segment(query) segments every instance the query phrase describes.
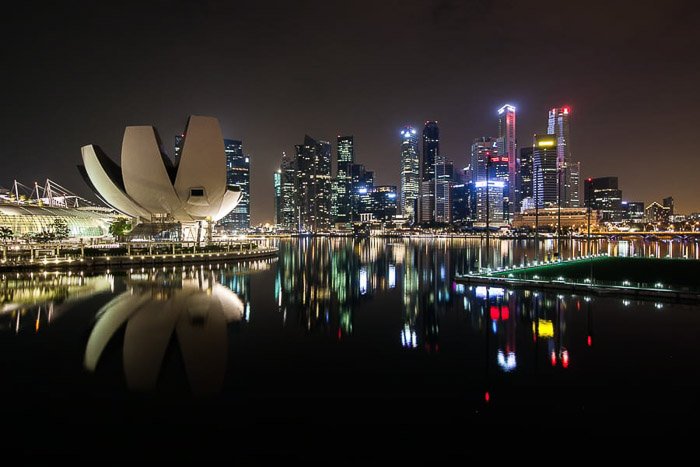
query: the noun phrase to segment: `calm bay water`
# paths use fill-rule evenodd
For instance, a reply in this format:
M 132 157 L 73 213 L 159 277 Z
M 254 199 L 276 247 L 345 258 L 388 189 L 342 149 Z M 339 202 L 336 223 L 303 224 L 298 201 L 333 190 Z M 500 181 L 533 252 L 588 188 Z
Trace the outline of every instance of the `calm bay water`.
M 453 275 L 480 267 L 518 264 L 526 258 L 545 257 L 557 249 L 553 241 L 547 239 L 536 254 L 531 241 L 492 241 L 488 249 L 478 240 L 309 239 L 280 241 L 279 258 L 226 264 L 87 273 L 5 274 L 0 285 L 0 369 L 8 423 L 20 429 L 35 427 L 55 434 L 51 441 L 23 437 L 22 448 L 80 454 L 113 447 L 114 440 L 100 435 L 103 430 L 124 431 L 126 438 L 116 444 L 145 448 L 179 446 L 174 452 L 189 452 L 190 442 L 211 448 L 230 436 L 247 440 L 247 447 L 272 438 L 289 452 L 309 432 L 329 443 L 333 432 L 359 426 L 366 432 L 405 434 L 454 426 L 486 436 L 496 429 L 544 427 L 598 434 L 644 433 L 660 424 L 672 431 L 678 418 L 698 416 L 700 306 L 456 285 Z M 696 242 L 595 242 L 591 246 L 593 252 L 699 258 Z M 565 257 L 587 253 L 587 243 L 565 242 L 561 248 Z

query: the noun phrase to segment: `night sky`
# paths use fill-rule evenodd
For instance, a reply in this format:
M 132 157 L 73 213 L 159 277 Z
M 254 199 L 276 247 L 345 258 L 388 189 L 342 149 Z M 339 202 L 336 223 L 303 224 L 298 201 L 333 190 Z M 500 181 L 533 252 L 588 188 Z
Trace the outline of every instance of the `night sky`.
M 550 1 L 273 1 L 123 2 L 56 2 L 51 5 L 29 2 L 2 12 L 3 106 L 0 145 L 0 186 L 9 187 L 14 177 L 28 185 L 48 177 L 84 196 L 91 193 L 76 171 L 82 145 L 96 143 L 118 162 L 125 125 L 154 125 L 169 147 L 191 114 L 217 116 L 226 137 L 243 140 L 244 151 L 252 156 L 252 223 L 273 221 L 272 175 L 283 151 L 291 154 L 306 134 L 333 142 L 338 134 L 354 134 L 357 161 L 374 170 L 378 184 L 399 184 L 400 126 L 439 120 L 442 153 L 464 167 L 473 137 L 497 135 L 497 109 L 506 102 L 518 107 L 518 146 L 530 145 L 534 132 L 546 132 L 547 112 L 552 106 L 572 106 L 572 153 L 582 163 L 583 176 L 619 176 L 624 199 L 650 202 L 672 194 L 679 212 L 700 211 L 698 179 L 698 123 L 700 111 L 700 15 L 691 1 L 578 2 Z

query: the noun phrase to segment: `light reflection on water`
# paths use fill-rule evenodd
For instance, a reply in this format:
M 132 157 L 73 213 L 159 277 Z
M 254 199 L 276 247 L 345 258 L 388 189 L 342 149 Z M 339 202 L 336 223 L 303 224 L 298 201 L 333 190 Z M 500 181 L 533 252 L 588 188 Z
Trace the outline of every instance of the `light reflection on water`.
M 186 394 L 269 394 L 270 388 L 284 387 L 291 395 L 322 390 L 326 396 L 362 390 L 369 384 L 380 394 L 426 393 L 459 394 L 470 404 L 525 403 L 516 387 L 565 384 L 572 388 L 601 384 L 647 383 L 652 387 L 671 375 L 683 385 L 696 386 L 694 377 L 679 378 L 678 368 L 700 369 L 693 355 L 700 345 L 693 337 L 700 324 L 700 307 L 608 297 L 590 297 L 457 284 L 453 275 L 485 266 L 500 267 L 551 254 L 558 248 L 553 239 L 543 240 L 539 252 L 527 241 L 492 241 L 488 247 L 480 240 L 321 239 L 281 240 L 279 258 L 227 264 L 160 268 L 141 268 L 95 275 L 65 274 L 4 275 L 0 338 L 5 342 L 21 342 L 30 349 L 33 336 L 52 331 L 65 359 L 80 363 L 110 390 L 119 391 L 115 378 L 129 391 L 160 393 L 170 385 L 187 388 Z M 592 241 L 590 252 L 628 255 L 697 256 L 697 244 Z M 589 248 L 585 241 L 564 243 L 561 251 L 565 257 L 588 254 Z M 413 385 L 407 385 L 392 376 L 398 367 L 412 376 Z M 20 365 L 22 357 L 4 356 L 5 366 Z M 658 354 L 674 354 L 674 365 L 653 357 Z M 30 376 L 42 380 L 41 368 Z M 572 408 L 582 401 L 572 398 Z

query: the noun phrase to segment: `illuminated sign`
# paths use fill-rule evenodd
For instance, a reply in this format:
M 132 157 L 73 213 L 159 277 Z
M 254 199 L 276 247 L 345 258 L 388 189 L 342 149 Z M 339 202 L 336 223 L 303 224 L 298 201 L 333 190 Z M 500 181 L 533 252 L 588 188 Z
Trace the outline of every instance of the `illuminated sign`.
M 555 143 L 554 140 L 541 140 L 539 141 L 538 142 L 538 147 L 549 147 L 554 146 Z
M 498 110 L 498 115 L 503 114 L 506 110 L 508 111 L 515 112 L 516 110 L 516 108 L 514 106 L 507 104 Z
M 501 181 L 489 181 L 489 187 L 503 188 L 505 186 L 505 182 Z M 478 188 L 485 188 L 486 186 L 486 181 L 477 181 L 474 185 Z

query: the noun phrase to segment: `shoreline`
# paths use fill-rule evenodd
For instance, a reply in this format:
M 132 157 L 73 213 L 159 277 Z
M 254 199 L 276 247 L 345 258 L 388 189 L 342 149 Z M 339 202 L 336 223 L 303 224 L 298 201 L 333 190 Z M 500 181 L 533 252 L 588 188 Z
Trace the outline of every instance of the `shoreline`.
M 0 263 L 0 271 L 7 272 L 42 269 L 68 269 L 77 268 L 96 269 L 126 266 L 159 265 L 174 264 L 205 263 L 274 257 L 280 252 L 278 248 L 269 247 L 257 249 L 253 251 L 239 251 L 211 253 L 161 254 L 145 254 L 122 256 L 100 256 L 84 258 L 61 258 L 39 259 L 10 263 Z

